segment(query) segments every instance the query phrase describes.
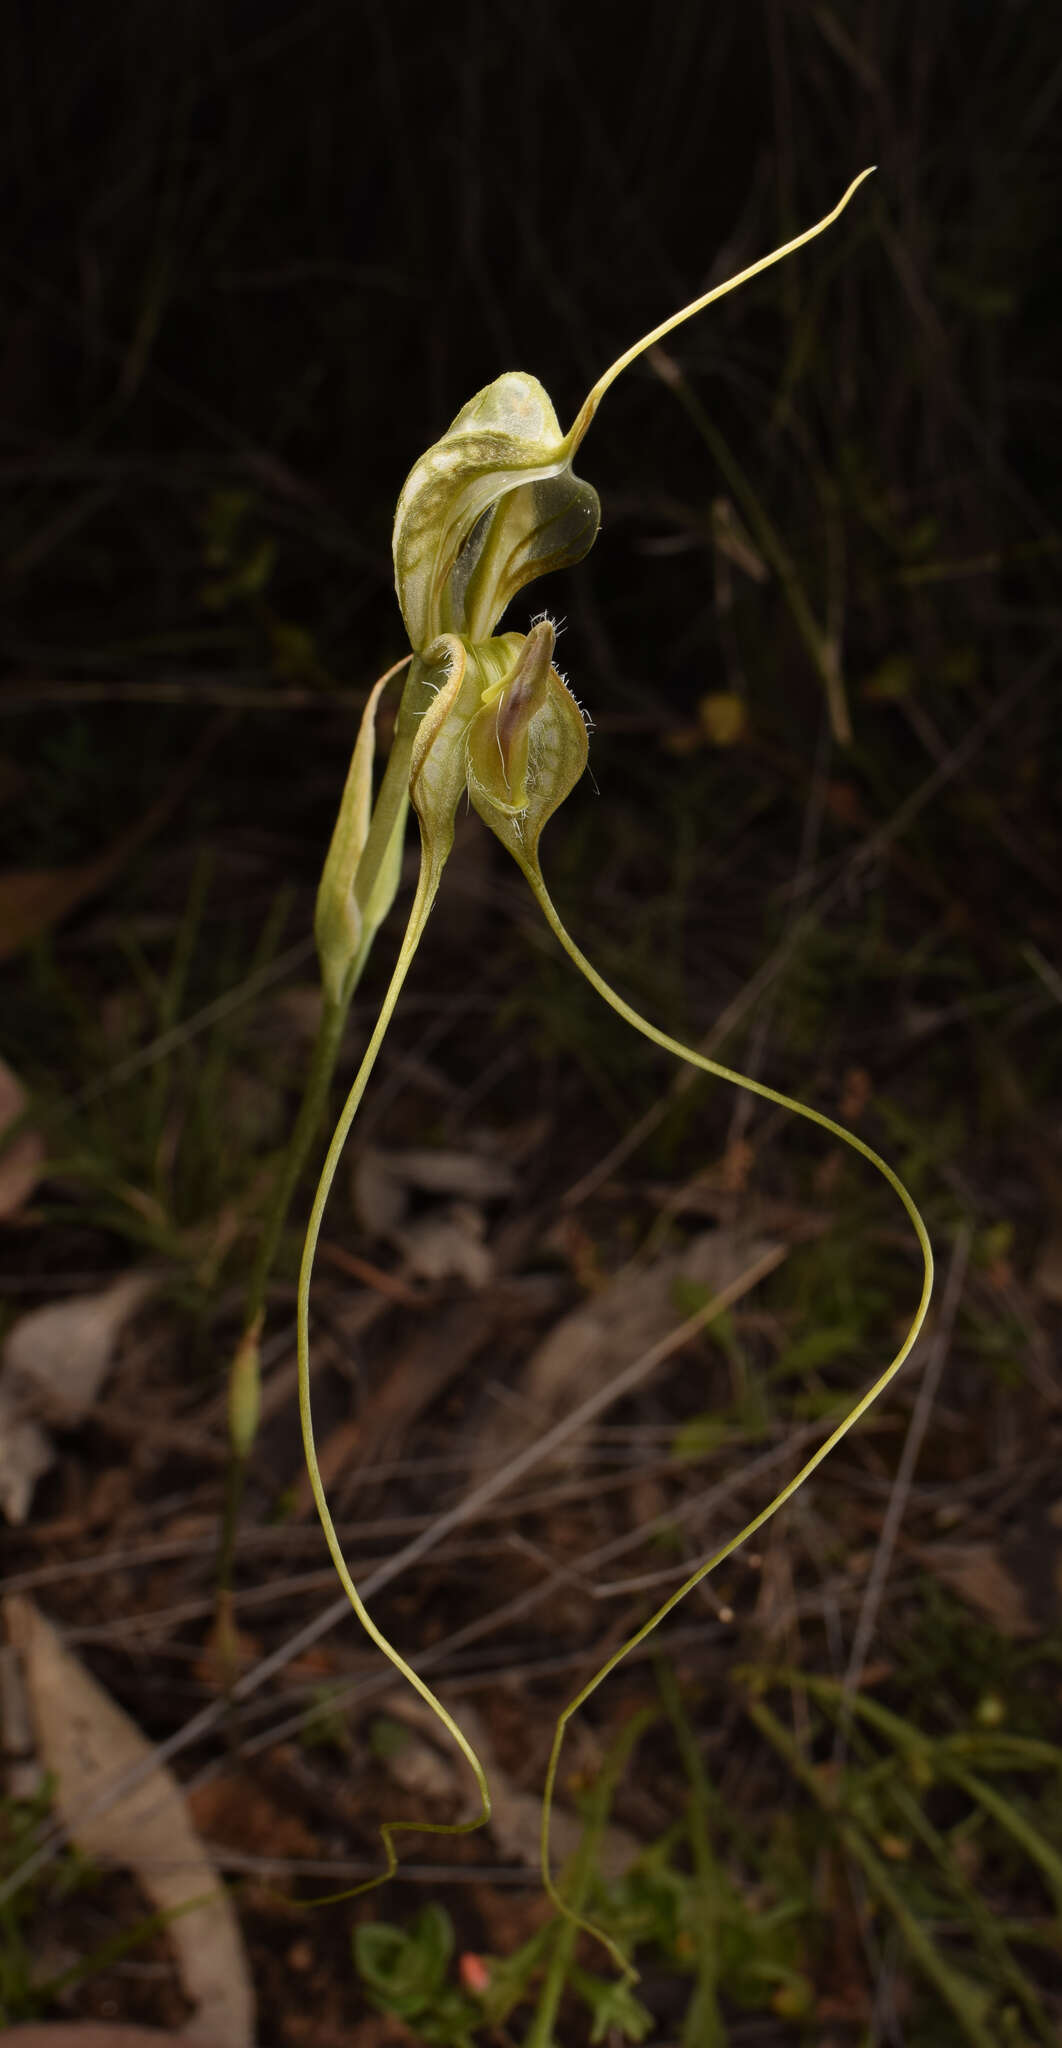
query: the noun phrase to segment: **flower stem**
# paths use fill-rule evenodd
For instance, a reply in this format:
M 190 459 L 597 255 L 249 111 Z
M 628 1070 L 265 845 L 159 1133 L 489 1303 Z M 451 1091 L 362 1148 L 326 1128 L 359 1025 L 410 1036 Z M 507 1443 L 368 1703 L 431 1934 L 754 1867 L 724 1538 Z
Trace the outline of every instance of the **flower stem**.
M 491 1805 L 485 1773 L 476 1752 L 447 1709 L 380 1630 L 365 1607 L 350 1572 L 331 1514 L 317 1457 L 311 1406 L 309 1339 L 309 1298 L 315 1255 L 325 1209 L 342 1153 L 435 899 L 448 845 L 430 844 L 422 829 L 422 859 L 417 888 L 397 961 L 360 1066 L 333 1132 L 306 1228 L 298 1287 L 297 1329 L 299 1406 L 305 1458 L 311 1489 L 328 1548 L 344 1591 L 364 1631 L 435 1714 L 471 1768 L 480 1798 L 480 1810 L 471 1821 L 454 1824 L 401 1820 L 380 1825 L 387 1864 L 378 1877 L 318 1904 L 356 1896 L 391 1877 L 398 1864 L 393 1838 L 400 1830 L 413 1828 L 419 1833 L 454 1835 L 469 1833 L 490 1819 Z
M 365 911 L 361 942 L 336 994 L 330 994 L 324 981 L 321 1014 L 298 1115 L 276 1177 L 248 1283 L 242 1333 L 230 1372 L 230 1410 L 235 1374 L 241 1369 L 258 1375 L 257 1341 L 264 1318 L 267 1292 L 292 1200 L 325 1112 L 352 999 L 363 973 L 381 916 L 389 906 L 386 874 L 392 869 L 396 879 L 408 805 L 410 730 L 397 729 L 354 880 L 358 898 Z M 236 1534 L 247 1468 L 257 1426 L 257 1386 L 254 1387 L 252 1427 L 237 1442 L 230 1429 L 230 1448 L 216 1572 L 216 1640 L 230 1678 L 235 1676 L 235 1634 L 232 1615 L 232 1585 Z

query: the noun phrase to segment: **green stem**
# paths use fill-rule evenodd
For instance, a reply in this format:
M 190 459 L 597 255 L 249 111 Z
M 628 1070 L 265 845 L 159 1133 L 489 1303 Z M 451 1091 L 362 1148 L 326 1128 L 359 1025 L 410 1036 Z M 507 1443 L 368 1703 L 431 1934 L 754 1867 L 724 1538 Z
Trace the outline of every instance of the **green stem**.
M 301 1106 L 283 1161 L 249 1281 L 244 1325 L 248 1328 L 265 1305 L 265 1294 L 291 1201 L 324 1112 L 350 1005 L 366 964 L 378 926 L 367 918 L 360 945 L 344 979 L 342 995 L 332 999 L 326 993 Z M 408 807 L 410 736 L 397 733 L 378 793 L 355 881 L 356 896 L 363 906 L 370 904 L 393 849 L 396 836 L 403 831 Z
M 215 1603 L 215 1638 L 221 1657 L 226 1688 L 232 1684 L 238 1674 L 233 1599 L 233 1582 L 236 1539 L 247 1471 L 247 1456 L 230 1449 L 225 1478 L 225 1494 L 216 1570 Z
M 579 1922 L 570 1916 L 557 1918 L 553 1925 L 554 1938 L 545 1977 L 539 1993 L 532 2024 L 524 2043 L 524 2048 L 555 2048 L 554 2025 L 573 1958 Z M 582 1901 L 585 1888 L 580 1869 L 572 1874 L 571 1897 L 577 1910 Z
M 231 1371 L 236 1372 L 248 1340 L 254 1347 L 254 1370 L 257 1375 L 257 1333 L 263 1318 L 267 1286 L 294 1191 L 324 1111 L 350 1002 L 336 1002 L 325 999 L 299 1114 L 276 1181 L 247 1289 L 244 1333 Z M 230 1441 L 216 1573 L 216 1636 L 230 1681 L 236 1674 L 232 1600 L 235 1546 L 250 1447 L 248 1442 L 238 1448 Z
M 912 1785 L 909 1767 L 917 1761 L 929 1778 L 959 1775 L 944 1762 L 948 1740 L 933 1741 L 912 1724 L 860 1695 L 852 1695 L 845 1685 L 810 1674 L 784 1670 L 776 1674 L 777 1683 L 803 1691 L 837 1720 L 839 1730 L 850 1736 L 864 1766 L 863 1789 L 873 1788 L 891 1802 L 908 1830 L 931 1854 L 950 1890 L 963 1909 L 999 1982 L 1006 1985 L 1021 2002 L 1027 2020 L 1045 2045 L 1056 2037 L 1036 1989 L 1009 1949 L 1006 1929 L 963 1872 L 947 1837 L 936 1829 L 924 1809 L 924 1784 L 920 1777 Z M 890 1746 L 886 1756 L 877 1754 L 863 1726 L 881 1735 Z M 976 1781 L 968 1777 L 964 1783 L 972 1798 L 977 1799 Z M 754 1671 L 747 1673 L 747 1681 L 758 1686 L 761 1677 Z M 1051 1764 L 1057 1768 L 1060 1753 L 1049 1750 Z M 1004 1800 L 1005 1828 L 1013 1808 Z M 764 1673 L 769 1684 L 776 1678 Z
M 322 1119 L 350 1007 L 380 922 L 367 914 L 358 950 L 345 975 L 341 994 L 334 998 L 324 995 L 322 1012 L 299 1113 L 279 1172 L 248 1286 L 244 1328 L 249 1328 L 264 1307 L 266 1290 L 295 1188 Z M 354 882 L 356 897 L 364 911 L 373 904 L 382 877 L 393 859 L 396 839 L 403 833 L 408 807 L 409 768 L 412 737 L 401 718 L 376 799 Z M 409 681 L 419 686 L 421 665 L 414 661 Z
M 835 1805 L 824 1781 L 805 1759 L 793 1738 L 763 1703 L 750 1700 L 745 1705 L 751 1719 L 783 1760 L 789 1770 L 815 1802 L 838 1835 L 848 1855 L 858 1864 L 870 1890 L 891 1916 L 912 1959 L 952 2013 L 971 2048 L 998 2048 L 998 2036 L 985 2025 L 981 2014 L 986 2005 L 979 1986 L 961 1973 L 945 1959 L 920 1919 L 912 1911 L 854 1817 Z
M 409 768 L 412 739 L 407 719 L 397 731 L 373 810 L 366 841 L 358 863 L 355 886 L 363 912 L 361 943 L 343 979 L 339 993 L 331 996 L 324 984 L 322 1010 L 298 1116 L 277 1174 L 247 1287 L 243 1335 L 236 1357 L 249 1344 L 257 1362 L 257 1337 L 264 1315 L 268 1286 L 292 1200 L 324 1114 L 353 995 L 361 978 L 379 923 L 391 903 L 384 877 L 392 871 L 396 880 L 408 805 Z M 218 1633 L 223 1651 L 232 1647 L 232 1585 L 236 1534 L 251 1443 L 230 1450 L 216 1577 Z M 414 661 L 413 672 L 419 686 L 419 665 Z
M 248 1285 L 245 1307 L 245 1327 L 249 1328 L 264 1307 L 267 1287 L 294 1192 L 316 1134 L 322 1120 L 353 993 L 343 1001 L 324 1000 L 301 1105 L 272 1193 Z
M 603 1762 L 593 1790 L 586 1824 L 572 1863 L 568 1898 L 575 1911 L 564 1911 L 556 1926 L 556 1933 L 530 2032 L 523 2048 L 555 2048 L 553 2026 L 573 1963 L 576 1938 L 583 1923 L 577 1918 L 594 1874 L 595 1861 L 618 1785 L 633 1748 L 656 1717 L 655 1709 L 647 1706 L 634 1715 L 617 1736 Z M 636 1980 L 637 1973 L 632 1963 L 615 1950 L 628 1983 Z
M 387 1865 L 379 1876 L 334 1898 L 352 1898 L 386 1880 L 398 1867 L 393 1837 L 402 1830 L 447 1835 L 470 1833 L 490 1819 L 491 1804 L 485 1773 L 476 1752 L 445 1707 L 379 1629 L 365 1607 L 349 1571 L 330 1512 L 317 1457 L 311 1410 L 309 1342 L 309 1300 L 315 1255 L 326 1205 L 347 1139 L 437 893 L 447 847 L 431 846 L 424 842 L 417 888 L 395 969 L 360 1066 L 332 1136 L 307 1225 L 298 1284 L 297 1327 L 299 1407 L 305 1459 L 312 1492 L 326 1540 L 339 1580 L 364 1631 L 431 1709 L 469 1764 L 480 1796 L 480 1811 L 471 1822 L 453 1824 L 412 1821 L 385 1822 L 380 1826 Z
M 657 1681 L 665 1707 L 671 1721 L 690 1790 L 688 1828 L 695 1878 L 696 1917 L 694 1930 L 697 1964 L 696 1982 L 683 2027 L 682 2048 L 725 2048 L 726 2034 L 718 2004 L 720 1892 L 719 1874 L 709 1835 L 710 1789 L 693 1730 L 683 1708 L 680 1690 L 671 1664 L 661 1660 L 657 1670 Z

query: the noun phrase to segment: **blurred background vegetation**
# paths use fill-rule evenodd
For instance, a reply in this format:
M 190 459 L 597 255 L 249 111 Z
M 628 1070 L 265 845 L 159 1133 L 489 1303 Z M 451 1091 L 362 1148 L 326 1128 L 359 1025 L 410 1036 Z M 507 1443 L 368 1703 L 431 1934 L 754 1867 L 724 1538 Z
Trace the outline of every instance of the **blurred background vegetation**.
M 595 1703 L 579 1764 L 588 1782 L 625 1714 L 656 1703 L 645 1768 L 614 1809 L 651 1858 L 597 1904 L 640 1950 L 654 2041 L 933 2047 L 1057 2039 L 1060 1650 L 1059 1314 L 1062 1304 L 1058 205 L 1062 38 L 1036 0 L 596 7 L 466 0 L 429 18 L 403 0 L 79 8 L 22 0 L 6 16 L 0 555 L 0 1055 L 27 1095 L 48 1167 L 0 1224 L 5 1323 L 147 1265 L 157 1291 L 7 1542 L 7 1588 L 35 1592 L 149 1736 L 172 1737 L 213 1701 L 217 1718 L 183 1753 L 204 1833 L 228 1852 L 269 2043 L 506 2040 L 454 2005 L 446 1936 L 429 1917 L 407 1952 L 349 1951 L 351 1921 L 414 1922 L 408 1891 L 290 1921 L 276 1893 L 376 1858 L 375 1822 L 408 1796 L 350 1691 L 374 1666 L 345 1625 L 227 1711 L 211 1638 L 225 1451 L 224 1384 L 250 1259 L 314 1025 L 313 896 L 366 691 L 403 650 L 389 555 L 394 502 L 408 468 L 474 391 L 507 367 L 535 372 L 567 424 L 595 376 L 640 332 L 826 212 L 864 163 L 879 169 L 826 238 L 681 330 L 609 392 L 579 462 L 604 502 L 601 540 L 578 570 L 525 594 L 505 622 L 519 630 L 543 604 L 566 624 L 558 658 L 595 724 L 589 779 L 548 831 L 544 867 L 576 939 L 653 1020 L 851 1123 L 897 1165 L 926 1211 L 945 1275 L 944 1306 L 912 1372 L 762 1549 L 674 1622 L 666 1676 L 638 1665 Z M 537 1791 L 556 1710 L 647 1609 L 642 1590 L 604 1603 L 591 1557 L 641 1529 L 621 1568 L 633 1582 L 709 1550 L 788 1476 L 786 1443 L 844 1409 L 887 1356 L 918 1292 L 913 1250 L 884 1189 L 776 1112 L 672 1073 L 574 978 L 476 819 L 468 820 L 373 1090 L 318 1282 L 322 1432 L 354 1563 L 378 1564 L 472 1483 L 498 1432 L 537 1414 L 524 1371 L 548 1332 L 625 1268 L 666 1273 L 674 1321 L 704 1297 L 680 1260 L 709 1231 L 732 1259 L 766 1236 L 786 1253 L 770 1280 L 486 1528 L 466 1532 L 381 1596 L 381 1621 L 485 1717 L 500 1769 Z M 236 1605 L 250 1669 L 334 1598 L 300 1477 L 289 1357 L 302 1189 L 277 1273 L 267 1329 L 265 1426 L 243 1509 Z M 464 1951 L 511 1952 L 539 1932 L 533 1873 L 497 1840 L 418 1884 L 449 1904 Z M 433 1275 L 410 1234 L 378 1226 L 379 1165 L 414 1147 L 464 1156 L 444 1219 L 466 1250 Z M 32 1934 L 92 1948 L 138 1910 L 98 1876 L 73 1935 L 63 1885 L 42 1878 L 10 1922 L 7 2019 L 58 2010 L 19 1959 Z M 78 1978 L 79 2010 L 167 2021 L 164 1942 L 151 1981 L 126 1966 Z M 352 1072 L 401 928 L 391 919 L 357 1000 L 341 1068 Z M 556 2038 L 575 2048 L 597 2008 L 574 1963 Z M 485 1558 L 500 1616 L 473 1655 L 444 1645 L 481 1615 Z M 1 1855 L 16 1871 L 39 1815 L 11 1802 Z M 265 1815 L 253 1840 L 222 1791 L 237 1782 Z M 527 1621 L 500 1610 L 563 1565 Z M 408 1811 L 450 1813 L 461 1789 L 426 1787 Z M 439 1194 L 407 1165 L 422 1238 Z

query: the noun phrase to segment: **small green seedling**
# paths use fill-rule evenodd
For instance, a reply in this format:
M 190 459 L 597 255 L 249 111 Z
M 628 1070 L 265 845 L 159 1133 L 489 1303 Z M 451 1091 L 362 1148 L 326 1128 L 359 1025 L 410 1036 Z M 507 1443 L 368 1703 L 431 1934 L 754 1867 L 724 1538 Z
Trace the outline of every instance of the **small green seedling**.
M 351 1578 L 327 1504 L 316 1455 L 310 1403 L 309 1300 L 314 1258 L 326 1203 L 345 1144 L 432 907 L 453 840 L 457 808 L 466 797 L 520 867 L 553 933 L 593 989 L 634 1028 L 681 1060 L 809 1119 L 862 1154 L 889 1182 L 911 1219 L 925 1266 L 920 1299 L 903 1343 L 887 1368 L 797 1474 L 750 1523 L 690 1576 L 563 1710 L 556 1727 L 544 1792 L 541 1845 L 543 1883 L 557 1910 L 601 1939 L 628 1980 L 635 1974 L 615 1943 L 560 1896 L 551 1871 L 549 1814 L 568 1720 L 624 1658 L 714 1568 L 776 1513 L 883 1391 L 907 1358 L 925 1317 L 932 1285 L 932 1253 L 922 1217 L 896 1174 L 874 1151 L 828 1116 L 714 1062 L 648 1023 L 605 982 L 565 929 L 549 895 L 538 856 L 543 829 L 584 773 L 589 746 L 583 713 L 553 664 L 555 629 L 542 617 L 526 634 L 496 631 L 510 600 L 532 579 L 583 558 L 599 531 L 599 499 L 571 466 L 602 397 L 624 368 L 680 323 L 816 237 L 844 211 L 865 170 L 825 219 L 674 315 L 626 351 L 595 384 L 565 435 L 542 384 L 526 373 L 507 372 L 473 398 L 411 471 L 399 499 L 394 530 L 395 583 L 412 653 L 375 686 L 365 711 L 318 897 L 316 927 L 328 1017 L 342 1019 L 375 935 L 396 894 L 408 806 L 417 814 L 421 848 L 420 874 L 398 958 L 364 1056 L 332 1137 L 307 1227 L 298 1290 L 299 1407 L 311 1486 L 336 1570 L 358 1618 L 373 1641 L 433 1710 L 468 1762 L 480 1792 L 481 1812 L 460 1828 L 436 1826 L 427 1831 L 450 1834 L 481 1826 L 491 1814 L 487 1780 L 475 1750 L 445 1708 L 374 1624 Z M 407 666 L 391 751 L 374 806 L 371 796 L 375 722 L 382 691 Z M 385 1878 L 396 1868 L 395 1835 L 413 1822 L 384 1824 Z

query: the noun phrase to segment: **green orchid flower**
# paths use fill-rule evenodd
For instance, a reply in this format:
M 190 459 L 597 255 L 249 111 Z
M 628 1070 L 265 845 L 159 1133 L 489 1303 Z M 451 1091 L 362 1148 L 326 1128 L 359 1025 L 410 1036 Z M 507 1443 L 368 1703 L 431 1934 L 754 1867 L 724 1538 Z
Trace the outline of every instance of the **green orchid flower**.
M 421 826 L 438 835 L 442 819 L 426 820 L 425 797 L 441 774 L 440 762 L 424 773 L 427 736 L 447 754 L 446 790 L 455 788 L 455 764 L 470 721 L 473 681 L 482 668 L 486 689 L 500 683 L 499 662 L 516 660 L 511 634 L 495 642 L 496 629 L 513 598 L 532 580 L 582 560 L 599 533 L 600 505 L 593 487 L 575 475 L 571 466 L 605 393 L 629 364 L 682 323 L 819 236 L 843 211 L 870 169 L 858 175 L 836 206 L 816 224 L 670 316 L 620 355 L 592 387 L 565 435 L 544 386 L 528 372 L 505 372 L 464 405 L 445 434 L 413 465 L 399 496 L 392 542 L 396 592 L 411 648 L 391 756 L 370 821 L 369 809 L 375 722 L 380 693 L 397 669 L 380 679 L 366 709 L 318 899 L 316 930 L 325 987 L 337 1003 L 348 1002 L 374 936 L 396 893 L 416 746 L 422 774 Z M 547 693 L 556 717 L 578 739 L 570 695 L 554 669 Z M 518 746 L 516 696 L 503 692 L 502 728 Z M 459 671 L 461 688 L 450 687 Z
M 583 559 L 600 527 L 600 504 L 594 488 L 573 475 L 570 464 L 587 425 L 581 420 L 563 437 L 552 403 L 536 377 L 508 371 L 481 391 L 462 409 L 445 435 L 414 466 L 399 497 L 393 537 L 396 592 L 412 649 L 421 654 L 441 635 L 454 634 L 473 642 L 488 640 L 512 599 L 529 581 Z
M 807 1118 L 855 1149 L 883 1175 L 905 1206 L 924 1260 L 922 1292 L 904 1342 L 884 1372 L 785 1488 L 737 1535 L 692 1574 L 564 1710 L 557 1724 L 543 1801 L 542 1879 L 557 1908 L 584 1927 L 556 1889 L 550 1867 L 550 1812 L 564 1732 L 572 1715 L 636 1643 L 640 1643 L 697 1583 L 777 1512 L 890 1382 L 909 1354 L 928 1309 L 934 1263 L 925 1226 L 908 1192 L 884 1160 L 827 1115 L 716 1063 L 648 1023 L 604 981 L 564 927 L 542 875 L 539 847 L 544 827 L 581 778 L 588 756 L 587 728 L 579 707 L 553 664 L 554 627 L 543 617 L 525 634 L 497 630 L 512 599 L 534 578 L 582 559 L 598 534 L 600 507 L 593 488 L 575 475 L 571 465 L 602 398 L 623 369 L 680 323 L 813 239 L 836 219 L 869 172 L 864 171 L 825 219 L 666 320 L 620 356 L 591 390 L 566 435 L 542 385 L 526 372 L 505 373 L 462 408 L 445 435 L 414 464 L 399 498 L 393 538 L 396 590 L 412 653 L 377 683 L 366 708 L 318 898 L 316 931 L 326 994 L 334 1010 L 344 1013 L 376 932 L 397 892 L 408 806 L 417 814 L 421 848 L 419 877 L 396 964 L 361 1064 L 331 1140 L 307 1228 L 298 1293 L 300 1413 L 311 1485 L 336 1571 L 367 1634 L 439 1717 L 474 1773 L 482 1805 L 474 1821 L 436 1833 L 466 1832 L 490 1817 L 489 1791 L 480 1761 L 453 1717 L 375 1625 L 348 1570 L 327 1504 L 314 1446 L 309 1379 L 309 1296 L 314 1257 L 327 1198 L 345 1144 L 431 909 L 453 840 L 458 805 L 466 799 L 518 863 L 559 943 L 602 998 L 635 1029 L 683 1061 Z M 382 690 L 403 667 L 407 670 L 386 770 L 374 806 L 371 800 L 375 721 Z M 397 1867 L 394 1839 L 405 1821 L 382 1828 L 387 1876 Z M 635 1973 L 607 1936 L 592 1927 L 630 1982 Z

